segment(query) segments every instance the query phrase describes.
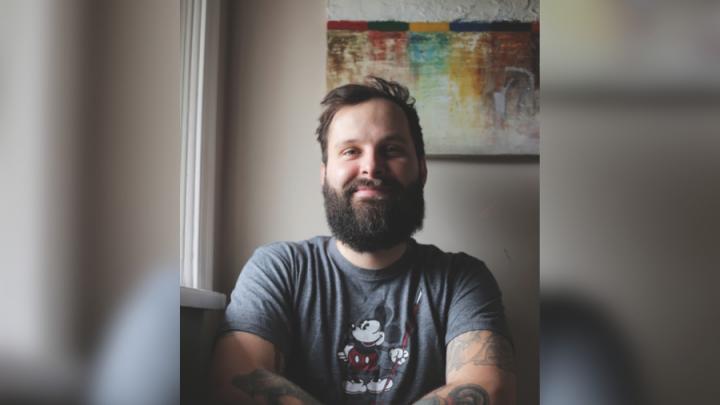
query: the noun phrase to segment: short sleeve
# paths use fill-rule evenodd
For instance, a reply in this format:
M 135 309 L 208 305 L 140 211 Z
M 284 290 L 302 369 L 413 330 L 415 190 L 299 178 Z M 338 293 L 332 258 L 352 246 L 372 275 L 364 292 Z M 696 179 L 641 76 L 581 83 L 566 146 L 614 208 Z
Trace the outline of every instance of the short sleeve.
M 290 322 L 292 307 L 292 291 L 291 287 L 292 263 L 287 253 L 287 249 L 280 245 L 276 244 L 262 247 L 256 250 L 242 270 L 231 294 L 231 299 L 225 311 L 224 318 L 220 329 L 220 333 L 239 331 L 255 334 L 271 342 L 284 353 L 288 353 L 289 348 Z
M 446 345 L 456 337 L 464 333 L 475 330 L 489 330 L 500 334 L 512 340 L 505 316 L 501 292 L 495 279 L 483 262 L 465 254 L 461 254 L 455 257 L 452 275 L 452 296 L 448 316 L 448 321 L 445 339 Z

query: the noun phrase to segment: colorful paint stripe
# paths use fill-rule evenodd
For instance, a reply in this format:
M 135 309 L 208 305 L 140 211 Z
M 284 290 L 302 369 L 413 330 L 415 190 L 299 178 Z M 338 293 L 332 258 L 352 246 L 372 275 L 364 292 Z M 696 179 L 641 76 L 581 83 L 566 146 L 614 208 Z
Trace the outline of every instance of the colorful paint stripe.
M 327 29 L 332 30 L 339 30 L 362 31 L 366 31 L 368 28 L 368 22 L 364 21 L 347 21 L 344 20 L 340 21 L 327 21 Z
M 527 32 L 539 33 L 539 22 L 525 22 L 511 21 L 489 22 L 470 21 L 440 22 L 410 22 L 412 23 L 397 21 L 361 21 L 331 20 L 326 23 L 329 30 L 370 31 L 403 32 L 401 31 L 422 32 Z
M 445 32 L 449 31 L 449 23 L 445 22 L 435 23 L 419 23 L 409 23 L 409 30 L 413 32 Z
M 368 24 L 368 30 L 381 31 L 407 31 L 410 25 L 406 22 L 392 21 L 370 21 L 366 24 Z
M 530 32 L 532 23 L 518 22 L 450 22 L 450 30 L 456 32 L 490 32 L 488 31 L 497 32 Z

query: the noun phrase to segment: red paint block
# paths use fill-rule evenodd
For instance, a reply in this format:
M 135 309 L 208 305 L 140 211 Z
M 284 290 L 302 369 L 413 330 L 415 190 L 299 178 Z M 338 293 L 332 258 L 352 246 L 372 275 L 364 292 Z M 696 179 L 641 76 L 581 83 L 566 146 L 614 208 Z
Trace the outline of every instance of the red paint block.
M 535 21 L 531 23 L 531 32 L 535 33 L 539 33 L 540 27 L 539 21 Z
M 354 21 L 338 20 L 333 21 L 327 21 L 327 30 L 342 30 L 365 31 L 368 29 L 368 21 Z

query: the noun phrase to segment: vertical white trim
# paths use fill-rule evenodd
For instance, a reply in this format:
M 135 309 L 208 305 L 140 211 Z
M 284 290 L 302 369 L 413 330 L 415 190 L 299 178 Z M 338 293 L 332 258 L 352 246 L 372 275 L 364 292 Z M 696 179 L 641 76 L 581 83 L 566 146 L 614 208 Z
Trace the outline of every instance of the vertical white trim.
M 203 115 L 204 111 L 203 106 L 205 55 L 205 46 L 206 14 L 207 0 L 196 0 L 199 5 L 199 29 L 197 37 L 198 51 L 195 58 L 197 78 L 193 84 L 196 88 L 195 111 L 194 155 L 193 192 L 193 207 L 192 220 L 193 226 L 191 254 L 192 263 L 191 263 L 193 287 L 198 288 L 209 288 L 206 286 L 201 286 L 199 274 L 201 270 L 199 264 L 200 249 L 199 244 L 199 240 L 201 227 L 200 220 L 200 208 L 203 153 Z
M 215 184 L 217 121 L 218 68 L 219 50 L 220 0 L 182 0 L 182 99 L 182 175 L 181 198 L 182 204 L 181 233 L 181 284 L 186 287 L 212 289 L 214 228 Z

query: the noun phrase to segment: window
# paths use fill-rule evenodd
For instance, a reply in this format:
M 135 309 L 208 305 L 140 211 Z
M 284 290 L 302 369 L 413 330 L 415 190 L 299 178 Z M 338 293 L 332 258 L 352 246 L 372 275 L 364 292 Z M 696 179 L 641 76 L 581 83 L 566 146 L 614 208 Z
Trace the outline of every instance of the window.
M 221 0 L 181 0 L 181 81 L 181 134 L 182 138 L 181 213 L 181 286 L 198 289 L 213 290 L 213 279 L 215 231 L 216 179 L 218 160 L 219 103 L 220 41 Z

